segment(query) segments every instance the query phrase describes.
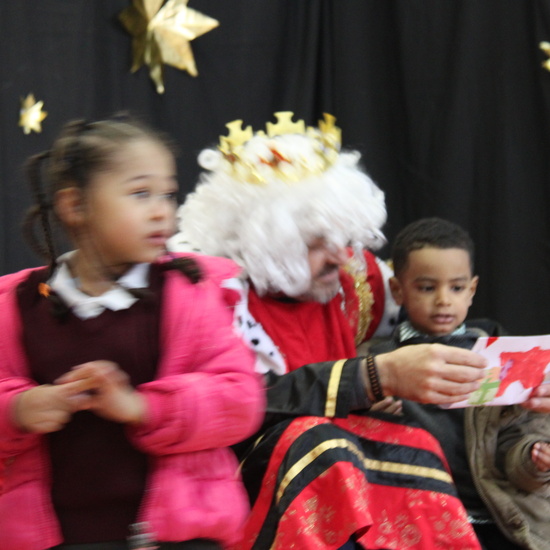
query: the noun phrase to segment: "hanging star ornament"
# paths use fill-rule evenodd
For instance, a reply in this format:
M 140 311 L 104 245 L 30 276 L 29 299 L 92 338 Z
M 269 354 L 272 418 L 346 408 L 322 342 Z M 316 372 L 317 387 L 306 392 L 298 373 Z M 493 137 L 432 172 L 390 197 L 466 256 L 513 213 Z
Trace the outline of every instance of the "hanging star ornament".
M 544 41 L 539 43 L 539 47 L 546 55 L 550 57 L 550 42 Z M 550 71 L 550 58 L 542 62 L 542 65 L 546 70 Z
M 187 7 L 187 0 L 132 0 L 132 5 L 121 12 L 118 17 L 126 29 L 133 37 L 132 43 L 133 57 L 131 72 L 135 72 L 144 64 L 148 65 L 150 76 L 154 83 L 159 94 L 164 93 L 163 63 L 186 71 L 194 77 L 198 74 L 190 43 L 194 39 L 210 31 L 219 25 L 218 21 L 203 14 Z
M 21 104 L 19 126 L 23 128 L 24 134 L 30 134 L 31 130 L 39 134 L 42 130 L 41 123 L 47 116 L 47 112 L 43 111 L 42 110 L 44 104 L 43 101 L 36 101 L 34 96 L 32 93 L 27 95 L 27 97 L 21 100 Z

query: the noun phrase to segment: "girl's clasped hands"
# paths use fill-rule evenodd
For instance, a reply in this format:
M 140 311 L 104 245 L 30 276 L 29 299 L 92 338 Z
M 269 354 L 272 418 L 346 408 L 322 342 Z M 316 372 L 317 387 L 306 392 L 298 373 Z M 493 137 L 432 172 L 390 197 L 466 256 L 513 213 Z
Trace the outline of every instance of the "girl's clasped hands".
M 37 433 L 48 433 L 60 430 L 68 423 L 75 412 L 88 410 L 106 419 L 122 423 L 138 423 L 143 420 L 145 413 L 145 401 L 141 394 L 130 385 L 128 375 L 116 364 L 110 361 L 98 360 L 78 365 L 56 380 L 54 384 L 48 384 L 37 386 L 20 394 L 17 398 L 15 410 L 16 423 L 25 431 Z

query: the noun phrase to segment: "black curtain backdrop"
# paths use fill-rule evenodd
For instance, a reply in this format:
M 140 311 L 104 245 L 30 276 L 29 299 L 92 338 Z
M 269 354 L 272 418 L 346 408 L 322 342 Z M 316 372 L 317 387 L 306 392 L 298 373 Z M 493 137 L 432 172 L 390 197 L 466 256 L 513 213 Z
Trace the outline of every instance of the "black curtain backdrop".
M 469 230 L 477 244 L 476 269 L 482 280 L 470 315 L 496 318 L 515 334 L 550 333 L 550 165 L 550 73 L 540 66 L 546 56 L 537 45 L 550 37 L 550 0 L 452 0 L 189 0 L 189 7 L 219 20 L 221 26 L 191 42 L 199 73 L 198 78 L 166 66 L 164 95 L 157 94 L 145 67 L 131 75 L 131 39 L 116 18 L 131 0 L 19 0 L 0 4 L 0 274 L 39 264 L 20 237 L 20 222 L 30 199 L 22 167 L 27 156 L 48 148 L 65 121 L 76 118 L 97 119 L 125 109 L 172 135 L 182 151 L 178 163 L 183 196 L 194 187 L 198 172 L 196 156 L 203 147 L 216 143 L 229 121 L 239 118 L 258 129 L 278 110 L 290 110 L 313 125 L 325 110 L 337 116 L 345 146 L 361 151 L 366 169 L 386 193 L 389 217 L 385 232 L 390 242 L 400 228 L 419 217 L 436 215 L 451 219 Z M 42 133 L 25 135 L 18 126 L 20 99 L 33 92 L 48 113 Z

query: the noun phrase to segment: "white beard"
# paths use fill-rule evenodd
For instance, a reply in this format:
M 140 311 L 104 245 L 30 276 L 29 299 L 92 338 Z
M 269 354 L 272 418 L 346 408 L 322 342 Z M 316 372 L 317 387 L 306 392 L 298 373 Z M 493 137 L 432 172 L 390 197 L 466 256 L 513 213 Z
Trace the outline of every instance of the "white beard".
M 321 286 L 316 286 L 314 282 L 311 288 L 305 293 L 296 298 L 302 301 L 313 301 L 325 304 L 331 301 L 338 293 L 340 289 L 340 284 L 337 280 L 334 285 L 328 286 L 323 285 Z

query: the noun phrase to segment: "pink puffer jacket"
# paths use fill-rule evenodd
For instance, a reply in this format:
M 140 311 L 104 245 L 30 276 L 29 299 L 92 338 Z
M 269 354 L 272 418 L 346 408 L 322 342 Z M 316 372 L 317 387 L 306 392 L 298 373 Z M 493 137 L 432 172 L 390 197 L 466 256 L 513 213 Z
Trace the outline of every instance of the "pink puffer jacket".
M 140 428 L 128 429 L 128 435 L 137 447 L 152 457 L 153 468 L 139 518 L 160 541 L 178 541 L 196 538 L 215 538 L 225 545 L 235 541 L 248 511 L 247 497 L 237 473 L 237 461 L 228 446 L 250 436 L 261 422 L 265 395 L 260 380 L 253 370 L 253 356 L 231 329 L 232 313 L 224 300 L 220 280 L 236 275 L 236 266 L 227 260 L 199 256 L 198 260 L 206 271 L 207 277 L 198 284 L 192 285 L 180 274 L 174 271 L 167 272 L 160 344 L 163 350 L 158 379 L 138 387 L 148 402 L 149 418 Z M 21 329 L 14 288 L 28 274 L 28 270 L 0 278 L 0 437 L 0 537 L 0 550 L 43 550 L 61 543 L 62 538 L 50 499 L 49 459 L 43 436 L 20 431 L 12 422 L 13 399 L 18 393 L 34 386 L 35 382 L 29 378 L 25 355 L 20 343 Z

